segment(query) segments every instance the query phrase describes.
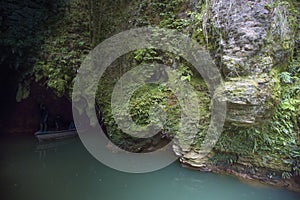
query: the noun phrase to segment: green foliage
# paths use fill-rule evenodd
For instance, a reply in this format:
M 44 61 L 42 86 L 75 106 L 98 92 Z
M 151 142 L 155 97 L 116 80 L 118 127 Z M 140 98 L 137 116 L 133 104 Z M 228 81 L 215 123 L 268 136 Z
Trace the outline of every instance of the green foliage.
M 181 9 L 185 6 L 186 2 L 187 1 L 181 0 L 166 0 L 162 1 L 156 0 L 145 0 L 141 2 L 140 3 L 140 8 L 139 13 L 143 16 L 138 16 L 138 17 L 143 20 L 136 26 L 141 26 L 146 24 L 157 25 L 164 28 L 174 29 L 182 31 L 185 29 L 189 26 L 189 20 L 185 19 L 179 17 L 178 14 L 180 12 L 184 13 L 186 11 Z
M 93 47 L 95 46 L 107 38 L 118 32 L 125 31 L 124 26 L 125 22 L 127 22 L 129 13 L 128 14 L 128 9 L 131 8 L 131 4 L 135 1 L 125 0 L 116 0 L 112 1 L 104 0 L 90 0 L 84 2 L 88 3 L 89 11 L 89 15 L 84 19 L 89 19 L 90 40 Z
M 19 83 L 17 92 L 16 96 L 16 100 L 17 102 L 21 102 L 22 100 L 27 98 L 29 96 L 30 92 L 30 86 L 28 80 L 27 82 L 22 84 L 20 83 Z
M 292 176 L 293 175 L 289 172 L 285 172 L 287 171 L 281 173 L 283 174 L 280 176 L 284 179 L 290 179 Z
M 9 67 L 15 71 L 16 75 L 16 81 L 21 84 L 32 75 L 32 65 L 35 60 L 35 52 L 38 51 L 41 44 L 47 31 L 45 25 L 54 15 L 58 16 L 62 13 L 65 7 L 65 3 L 64 0 L 53 1 L 41 0 L 36 0 L 18 1 L 8 0 L 0 2 L 1 12 L 1 40 L 0 38 L 1 53 L 0 64 Z M 28 96 L 29 88 L 26 86 L 20 86 L 17 95 L 17 99 L 18 101 Z
M 237 153 L 242 156 L 248 158 L 251 163 L 257 166 L 266 167 L 276 170 L 290 170 L 292 162 L 300 158 L 300 146 L 298 136 L 299 129 L 297 125 L 297 116 L 300 116 L 300 95 L 299 88 L 300 84 L 299 61 L 297 55 L 289 64 L 285 71 L 275 75 L 274 78 L 280 80 L 278 87 L 274 87 L 272 92 L 276 94 L 276 99 L 279 98 L 280 102 L 274 102 L 276 108 L 273 114 L 273 118 L 268 122 L 266 122 L 255 128 L 225 128 L 225 130 L 221 136 L 215 148 L 216 152 L 231 153 Z
M 291 169 L 294 171 L 294 176 L 300 176 L 300 170 L 299 166 L 295 166 Z
M 288 84 L 293 82 L 292 79 L 291 74 L 288 72 L 282 72 L 279 76 L 281 81 L 284 83 Z
M 294 51 L 292 49 L 294 45 L 294 39 L 296 31 L 298 28 L 297 16 L 299 15 L 292 2 L 293 1 L 287 0 L 283 0 L 281 1 L 276 1 L 272 4 L 267 4 L 266 6 L 273 14 L 277 25 L 270 29 L 271 30 L 269 34 L 269 41 L 267 41 L 271 43 L 275 40 L 281 41 L 278 44 L 285 50 L 289 50 L 290 52 Z M 290 29 L 283 28 L 288 24 L 290 27 Z
M 166 106 L 167 90 L 155 84 L 150 84 L 142 87 L 137 90 L 131 99 L 130 106 L 130 110 L 131 116 L 135 123 L 139 125 L 146 125 L 150 123 L 149 118 L 149 116 L 150 108 L 155 105 L 161 105 L 165 110 Z
M 139 49 L 141 50 L 136 50 L 134 53 L 134 58 L 138 63 L 142 63 L 147 62 L 145 63 L 150 63 L 154 61 L 161 62 L 162 60 L 162 59 L 154 49 Z
M 89 40 L 88 23 L 87 10 L 81 8 L 85 8 L 85 4 L 80 1 L 74 1 L 70 5 L 68 14 L 58 21 L 53 23 L 49 28 L 49 33 L 46 38 L 45 42 L 41 47 L 41 51 L 38 57 L 38 59 L 34 66 L 34 70 L 35 80 L 41 84 L 46 85 L 54 91 L 58 97 L 65 95 L 69 98 L 71 95 L 73 80 L 76 75 L 77 71 L 89 50 L 91 49 Z
M 233 154 L 224 154 L 216 153 L 218 154 L 214 154 L 209 160 L 211 162 L 216 165 L 232 165 L 236 163 L 238 159 L 237 155 Z
M 181 111 L 181 108 L 173 92 L 163 82 L 159 85 L 155 84 L 147 84 L 139 88 L 130 99 L 130 114 L 133 120 L 137 125 L 144 126 L 150 123 L 149 112 L 152 107 L 158 105 L 166 115 L 166 120 L 161 131 L 170 135 L 178 133 L 179 123 Z M 111 94 L 115 84 L 126 71 L 132 69 L 136 65 L 130 65 L 130 59 L 133 59 L 137 64 L 142 63 L 146 63 L 154 61 L 161 62 L 172 60 L 169 56 L 174 57 L 168 53 L 161 53 L 159 54 L 151 49 L 142 49 L 144 50 L 135 51 L 130 55 L 125 56 L 127 59 L 126 63 L 131 67 L 120 73 L 118 69 L 120 67 L 118 62 L 107 70 L 101 79 L 96 99 L 102 110 L 103 111 L 104 121 L 107 126 L 108 133 L 113 141 L 118 144 L 125 140 L 130 141 L 134 141 L 134 139 L 123 133 L 118 127 L 112 115 L 110 104 Z M 209 98 L 208 98 L 206 85 L 202 79 L 194 75 L 190 68 L 183 63 L 177 60 L 178 65 L 177 70 L 180 76 L 179 79 L 189 82 L 196 88 L 197 93 L 202 100 L 201 110 L 203 122 L 209 120 L 208 112 Z M 150 77 L 154 74 L 147 70 L 143 70 L 144 76 L 151 78 Z
M 89 49 L 114 33 L 129 28 L 124 26 L 126 20 L 132 26 L 157 25 L 163 28 L 175 29 L 189 35 L 201 44 L 206 44 L 206 29 L 203 25 L 206 17 L 204 5 L 201 1 L 195 11 L 191 11 L 188 1 L 180 0 L 140 0 L 133 6 L 134 14 L 127 20 L 126 10 L 119 6 L 117 10 L 113 9 L 119 1 L 106 3 L 99 7 L 99 1 L 94 1 L 96 6 L 92 12 L 86 12 L 84 4 L 76 3 L 71 5 L 71 11 L 57 23 L 53 24 L 34 68 L 36 80 L 50 87 L 59 95 L 70 94 L 72 82 L 77 70 Z M 299 57 L 295 57 L 286 70 L 275 76 L 278 81 L 273 89 L 274 96 L 281 101 L 275 102 L 276 107 L 273 118 L 270 122 L 263 124 L 258 128 L 234 128 L 226 129 L 215 148 L 218 153 L 210 160 L 215 163 L 222 162 L 233 165 L 237 160 L 235 153 L 246 157 L 257 166 L 288 170 L 293 159 L 299 158 L 300 152 L 296 133 L 299 131 L 296 125 L 296 117 L 300 115 L 300 95 L 300 66 Z M 111 106 L 111 96 L 114 86 L 123 74 L 139 64 L 144 63 L 157 63 L 164 64 L 177 70 L 180 74 L 180 79 L 190 83 L 195 89 L 200 100 L 200 111 L 201 115 L 198 135 L 196 137 L 192 148 L 199 150 L 210 120 L 210 98 L 204 81 L 195 72 L 191 66 L 178 56 L 170 53 L 152 49 L 140 49 L 120 58 L 107 69 L 99 84 L 96 101 L 100 106 L 108 133 L 113 142 L 121 144 L 126 138 L 134 142 L 134 139 L 123 133 L 118 127 L 112 115 Z M 153 105 L 159 105 L 167 114 L 167 119 L 162 131 L 171 134 L 178 134 L 180 114 L 180 106 L 173 92 L 163 85 L 147 84 L 136 91 L 130 102 L 130 114 L 136 124 L 141 125 L 149 125 L 149 111 Z M 20 99 L 27 95 L 26 90 L 21 86 L 17 95 Z M 267 9 L 272 10 L 278 6 L 278 5 L 266 5 Z M 291 44 L 282 43 L 286 48 L 290 48 Z M 288 178 L 291 174 L 283 173 L 283 177 Z M 149 78 L 154 74 L 146 72 Z M 289 6 L 283 2 L 280 6 Z M 295 19 L 288 17 L 289 22 Z M 89 24 L 90 26 L 91 36 L 88 30 Z M 217 39 L 210 41 L 218 43 Z M 277 10 L 280 15 L 281 10 Z M 106 12 L 97 12 L 101 10 Z

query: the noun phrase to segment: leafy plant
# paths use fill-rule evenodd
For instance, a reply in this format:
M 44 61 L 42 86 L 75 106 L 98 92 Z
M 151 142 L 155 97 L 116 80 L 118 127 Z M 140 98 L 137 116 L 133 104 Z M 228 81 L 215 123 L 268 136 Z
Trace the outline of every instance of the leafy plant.
M 281 177 L 284 179 L 290 179 L 292 176 L 293 175 L 289 172 L 285 172 L 287 171 L 283 172 L 282 171 Z
M 27 81 L 32 74 L 32 66 L 36 59 L 36 52 L 40 50 L 40 47 L 43 42 L 48 31 L 45 26 L 55 17 L 60 16 L 63 12 L 66 4 L 65 0 L 52 1 L 42 0 L 14 1 L 12 0 L 0 1 L 1 13 L 1 37 L 0 44 L 1 48 L 0 52 L 1 52 L 0 64 L 11 68 L 15 73 L 16 80 L 19 85 L 16 98 L 18 102 L 27 97 L 28 97 L 30 88 L 27 83 Z
M 43 85 L 45 85 L 53 90 L 57 96 L 64 96 L 70 97 L 71 95 L 73 80 L 76 75 L 77 71 L 86 55 L 91 48 L 89 39 L 87 10 L 81 9 L 85 7 L 85 3 L 80 1 L 75 1 L 70 4 L 70 12 L 61 19 L 50 25 L 49 29 L 51 32 L 47 35 L 44 43 L 41 47 L 41 52 L 36 56 L 38 57 L 33 69 L 36 81 Z M 72 23 L 72 27 L 68 25 Z
M 289 84 L 293 82 L 293 80 L 290 73 L 288 72 L 282 72 L 279 76 L 281 81 L 284 83 Z

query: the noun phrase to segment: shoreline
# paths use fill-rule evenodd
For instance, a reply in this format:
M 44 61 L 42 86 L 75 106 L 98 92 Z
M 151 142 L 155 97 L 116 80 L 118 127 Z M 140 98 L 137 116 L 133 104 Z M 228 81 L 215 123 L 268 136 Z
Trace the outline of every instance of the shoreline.
M 245 168 L 242 166 L 234 165 L 236 166 L 230 166 L 224 167 L 212 165 L 207 165 L 204 167 L 195 167 L 190 165 L 186 163 L 180 163 L 182 167 L 186 168 L 203 172 L 209 172 L 219 174 L 232 176 L 239 179 L 240 181 L 245 183 L 250 184 L 265 186 L 269 186 L 274 187 L 280 189 L 286 189 L 300 194 L 300 184 L 295 182 L 294 178 L 289 179 L 275 178 L 269 177 L 264 174 L 268 170 L 266 169 L 257 168 L 259 169 L 253 174 L 248 173 L 240 170 Z

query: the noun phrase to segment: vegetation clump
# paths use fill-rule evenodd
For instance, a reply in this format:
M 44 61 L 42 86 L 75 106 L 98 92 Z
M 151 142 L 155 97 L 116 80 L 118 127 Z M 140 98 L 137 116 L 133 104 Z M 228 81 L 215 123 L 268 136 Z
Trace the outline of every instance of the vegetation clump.
M 228 165 L 251 163 L 254 167 L 265 168 L 276 171 L 282 172 L 282 178 L 286 179 L 299 175 L 300 152 L 298 119 L 300 115 L 300 72 L 299 33 L 295 41 L 293 33 L 298 29 L 299 22 L 296 18 L 295 9 L 289 1 L 277 1 L 273 4 L 255 5 L 249 1 L 249 5 L 262 10 L 258 17 L 262 22 L 259 26 L 255 22 L 256 18 L 251 15 L 251 31 L 240 30 L 240 24 L 234 22 L 234 18 L 217 18 L 220 10 L 225 13 L 224 7 L 209 7 L 217 1 L 199 1 L 198 5 L 191 5 L 191 1 L 179 0 L 146 0 L 129 2 L 125 0 L 120 0 L 108 3 L 101 0 L 95 1 L 72 1 L 61 19 L 51 23 L 33 69 L 35 80 L 55 91 L 58 96 L 71 96 L 73 80 L 83 60 L 92 48 L 113 34 L 127 29 L 149 25 L 163 28 L 174 29 L 188 35 L 209 50 L 221 70 L 228 87 L 232 86 L 230 91 L 233 102 L 229 108 L 230 111 L 237 109 L 230 116 L 239 116 L 239 112 L 249 118 L 251 111 L 260 116 L 260 109 L 253 109 L 252 101 L 257 103 L 249 88 L 237 87 L 239 82 L 250 85 L 258 99 L 264 99 L 263 108 L 269 111 L 267 119 L 262 122 L 256 119 L 247 120 L 253 122 L 247 125 L 238 122 L 225 124 L 225 130 L 218 142 L 211 157 L 206 161 L 213 165 L 224 163 Z M 196 152 L 200 150 L 210 119 L 210 97 L 205 82 L 193 67 L 179 56 L 171 53 L 149 48 L 137 50 L 121 57 L 108 68 L 99 82 L 96 102 L 102 113 L 102 119 L 106 127 L 108 136 L 117 144 L 125 148 L 134 145 L 133 151 L 141 151 L 141 146 L 136 146 L 142 140 L 131 137 L 120 130 L 113 117 L 111 107 L 111 97 L 115 85 L 126 72 L 141 64 L 163 64 L 179 72 L 180 80 L 188 83 L 194 87 L 201 103 L 199 110 L 201 114 L 199 125 L 199 131 L 192 144 L 191 151 Z M 146 84 L 137 90 L 130 100 L 130 114 L 134 122 L 139 125 L 144 126 L 150 123 L 149 112 L 152 106 L 157 105 L 167 113 L 166 121 L 160 133 L 171 137 L 179 134 L 180 105 L 173 92 L 163 84 Z M 28 96 L 29 84 L 22 83 L 17 93 L 17 99 L 20 100 Z M 232 42 L 236 37 L 247 42 L 240 47 Z M 153 145 L 155 138 L 142 142 L 144 146 Z M 274 26 L 270 25 L 264 16 L 273 16 Z M 248 95 L 242 105 L 236 106 L 240 101 L 245 93 Z M 239 5 L 246 12 L 256 12 L 249 10 L 249 6 Z M 28 46 L 18 42 L 17 49 L 22 49 Z M 12 53 L 21 56 L 22 51 L 17 50 Z M 267 90 L 269 95 L 266 99 L 262 90 Z M 6 44 L 17 42 L 6 38 Z M 234 6 L 231 0 L 222 3 Z M 261 32 L 261 35 L 255 33 L 258 27 Z M 266 83 L 270 84 L 264 88 L 259 86 Z M 235 8 L 234 12 L 238 13 L 241 11 Z M 266 40 L 260 39 L 263 34 Z M 259 119 L 266 118 L 262 114 Z M 154 73 L 147 74 L 150 78 Z M 263 74 L 269 77 L 264 79 Z

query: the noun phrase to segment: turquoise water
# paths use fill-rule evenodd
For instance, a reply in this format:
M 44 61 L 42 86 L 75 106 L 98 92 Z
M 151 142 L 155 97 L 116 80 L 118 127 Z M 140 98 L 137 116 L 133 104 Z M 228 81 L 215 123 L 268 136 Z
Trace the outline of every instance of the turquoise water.
M 103 165 L 93 158 L 85 149 L 78 138 L 61 142 L 56 144 L 49 144 L 46 150 L 39 150 L 47 147 L 38 145 L 34 138 L 25 136 L 11 136 L 9 137 L 1 137 L 0 144 L 1 151 L 0 158 L 1 163 L 0 168 L 0 182 L 1 186 L 0 197 L 3 200 L 15 200 L 19 199 L 38 200 L 195 200 L 284 200 L 300 200 L 299 194 L 285 190 L 263 186 L 259 186 L 249 185 L 229 176 L 208 173 L 204 173 L 182 168 L 177 162 L 159 171 L 145 174 L 131 174 L 119 172 L 109 168 Z

